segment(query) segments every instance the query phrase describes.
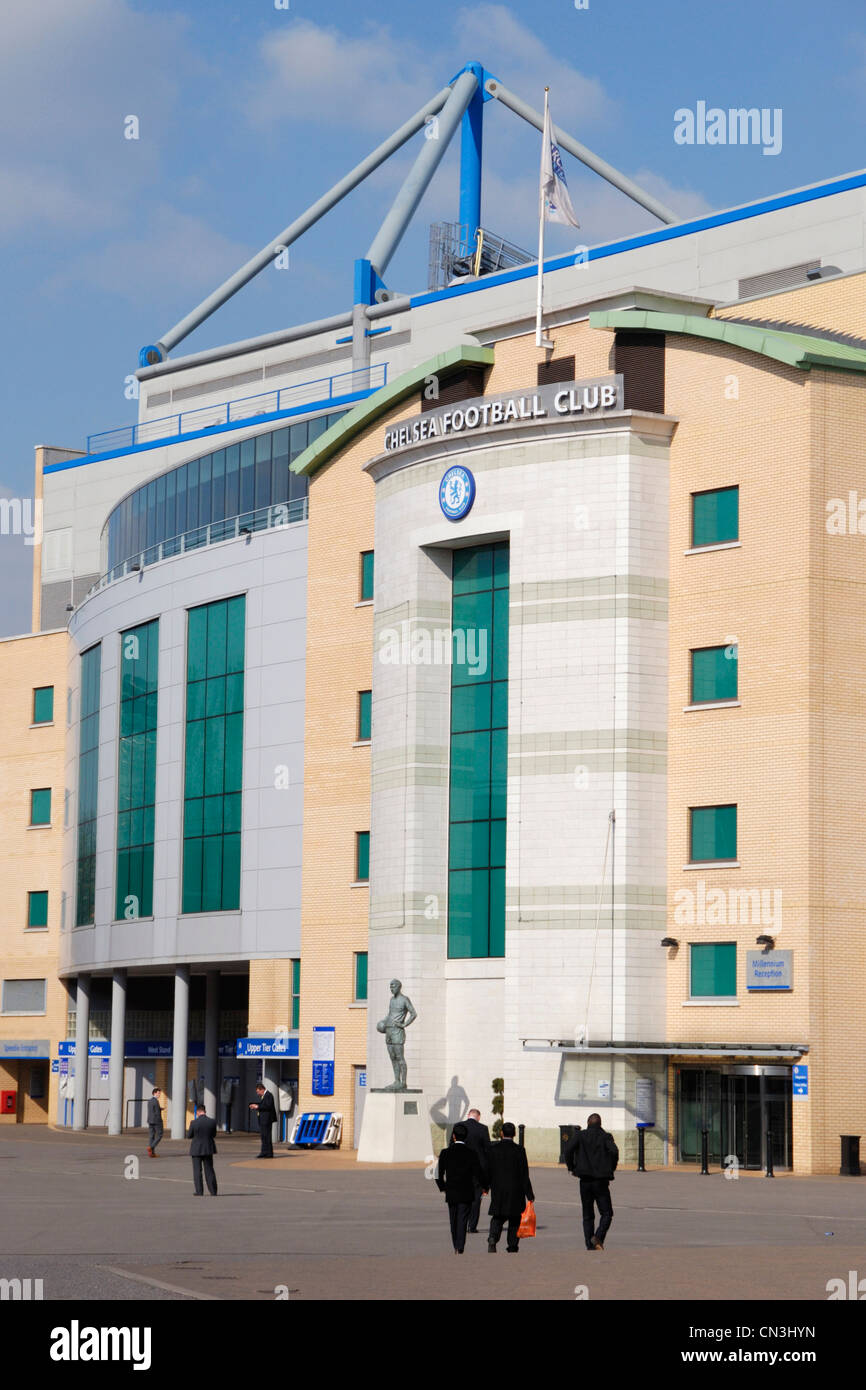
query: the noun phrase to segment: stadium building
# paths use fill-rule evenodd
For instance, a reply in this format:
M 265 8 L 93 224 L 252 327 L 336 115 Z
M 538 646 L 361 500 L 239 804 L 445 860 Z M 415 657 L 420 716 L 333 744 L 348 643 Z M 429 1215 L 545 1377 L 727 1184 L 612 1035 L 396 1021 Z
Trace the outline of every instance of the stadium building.
M 386 264 L 434 167 L 430 140 L 355 277 L 354 306 L 334 318 L 184 357 L 168 350 L 256 270 L 252 263 L 142 357 L 138 424 L 36 457 L 45 533 L 35 552 L 34 637 L 66 650 L 55 694 L 66 725 L 48 911 L 57 970 L 27 962 L 19 949 L 24 898 L 49 880 L 19 882 L 1 940 L 5 992 L 33 1001 L 35 974 L 69 995 L 50 1032 L 45 1018 L 1 1018 L 20 1044 L 40 1032 L 58 1072 L 49 1117 L 73 1125 L 133 1126 L 153 1083 L 169 1090 L 176 1136 L 198 1095 L 238 1128 L 260 1074 L 277 1093 L 283 1113 L 337 1112 L 345 1146 L 358 1146 L 366 1092 L 393 1079 L 379 1023 L 397 977 L 419 1013 L 406 1038 L 406 1062 L 436 1143 L 471 1102 L 489 1119 L 493 1078 L 503 1079 L 506 1117 L 524 1124 L 531 1158 L 556 1159 L 561 1129 L 597 1109 L 631 1158 L 643 1123 L 650 1162 L 696 1162 L 705 1129 L 711 1158 L 821 1173 L 839 1170 L 839 1136 L 862 1132 L 866 1070 L 860 1047 L 866 887 L 857 841 L 866 777 L 866 643 L 859 626 L 866 485 L 866 176 L 862 172 L 684 223 L 653 206 L 662 227 L 545 262 L 543 342 L 536 337 L 536 265 L 480 229 L 481 107 L 490 98 L 537 117 L 475 64 L 407 124 L 438 114 L 443 142 L 462 129 L 461 219 L 451 240 L 436 229 L 441 284 L 400 295 L 385 284 Z M 0 657 L 21 709 L 41 683 L 17 651 Z

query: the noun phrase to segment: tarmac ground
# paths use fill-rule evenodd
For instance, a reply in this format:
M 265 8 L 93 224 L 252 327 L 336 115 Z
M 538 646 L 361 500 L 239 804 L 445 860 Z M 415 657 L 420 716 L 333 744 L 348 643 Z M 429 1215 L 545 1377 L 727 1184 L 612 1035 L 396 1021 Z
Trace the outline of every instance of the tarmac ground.
M 603 1252 L 588 1253 L 583 1246 L 577 1183 L 561 1166 L 534 1166 L 538 1234 L 511 1256 L 502 1240 L 495 1258 L 487 1252 L 485 1202 L 479 1235 L 469 1236 L 464 1256 L 453 1256 L 444 1201 L 430 1178 L 431 1165 L 359 1165 L 352 1151 L 276 1151 L 272 1161 L 254 1159 L 258 1138 L 248 1134 L 218 1135 L 218 1198 L 194 1196 L 187 1142 L 164 1139 L 156 1159 L 149 1159 L 142 1130 L 110 1138 L 100 1131 L 76 1133 L 33 1125 L 0 1129 L 0 1278 L 41 1279 L 44 1300 L 212 1301 L 217 1300 L 644 1300 L 827 1300 L 829 1280 L 866 1277 L 866 1185 L 855 1178 L 741 1175 L 735 1180 L 690 1170 L 620 1171 L 611 1189 L 616 1216 Z

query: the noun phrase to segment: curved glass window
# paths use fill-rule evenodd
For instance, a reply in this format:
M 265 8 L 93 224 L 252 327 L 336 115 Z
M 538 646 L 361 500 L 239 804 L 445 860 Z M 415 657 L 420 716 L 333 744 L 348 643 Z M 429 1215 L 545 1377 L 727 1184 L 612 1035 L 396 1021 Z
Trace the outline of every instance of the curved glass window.
M 108 518 L 108 571 L 151 548 L 194 530 L 277 504 L 301 503 L 308 493 L 308 478 L 291 474 L 289 464 L 345 413 L 341 411 L 297 423 L 232 444 L 190 461 L 147 482 L 120 502 Z

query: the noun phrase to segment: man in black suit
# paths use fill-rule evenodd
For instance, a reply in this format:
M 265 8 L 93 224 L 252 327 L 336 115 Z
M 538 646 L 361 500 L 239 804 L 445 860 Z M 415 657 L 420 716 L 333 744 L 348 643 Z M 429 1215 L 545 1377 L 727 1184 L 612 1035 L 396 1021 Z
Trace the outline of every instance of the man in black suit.
M 613 1211 L 609 1185 L 613 1179 L 619 1156 L 618 1148 L 612 1136 L 602 1128 L 600 1114 L 594 1113 L 588 1117 L 586 1129 L 578 1132 L 566 1150 L 566 1159 L 573 1174 L 579 1177 L 586 1249 L 590 1251 L 602 1251 L 606 1235 L 613 1218 Z M 593 1231 L 596 1205 L 599 1213 L 599 1227 Z
M 437 1186 L 445 1195 L 449 1213 L 452 1241 L 455 1253 L 464 1254 L 466 1232 L 476 1184 L 482 1181 L 482 1172 L 478 1156 L 467 1143 L 467 1125 L 459 1121 L 453 1128 L 451 1145 L 440 1153 L 438 1163 Z
M 469 1216 L 468 1232 L 477 1233 L 478 1225 L 482 1195 L 487 1190 L 488 1174 L 488 1161 L 491 1142 L 488 1127 L 480 1122 L 480 1111 L 474 1108 L 469 1110 L 465 1123 L 468 1132 L 466 1143 L 477 1155 L 481 1169 L 481 1182 L 476 1183 L 473 1201 Z
M 273 1158 L 272 1135 L 272 1126 L 276 1121 L 276 1110 L 273 1097 L 261 1081 L 256 1086 L 258 1101 L 250 1104 L 250 1109 L 258 1110 L 258 1119 L 260 1134 L 260 1151 L 256 1158 Z
M 215 1136 L 217 1127 L 215 1119 L 208 1117 L 204 1108 L 200 1108 L 197 1117 L 191 1121 L 186 1137 L 192 1140 L 190 1151 L 192 1159 L 195 1195 L 203 1195 L 202 1168 L 210 1195 L 216 1196 L 218 1191 L 212 1156 L 216 1154 Z
M 489 1161 L 489 1178 L 491 1194 L 490 1216 L 491 1222 L 488 1240 L 488 1253 L 495 1253 L 503 1227 L 507 1221 L 507 1251 L 513 1253 L 519 1250 L 518 1230 L 526 1202 L 534 1199 L 525 1150 L 514 1143 L 515 1129 L 514 1123 L 506 1122 L 502 1127 L 502 1139 L 491 1147 Z

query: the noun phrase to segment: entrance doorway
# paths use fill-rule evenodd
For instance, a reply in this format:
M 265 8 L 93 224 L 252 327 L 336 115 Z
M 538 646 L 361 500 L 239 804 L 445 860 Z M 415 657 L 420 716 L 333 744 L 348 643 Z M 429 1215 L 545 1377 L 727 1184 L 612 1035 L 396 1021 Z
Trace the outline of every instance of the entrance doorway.
M 678 1162 L 699 1162 L 701 1155 L 701 1131 L 708 1130 L 708 1161 L 721 1165 L 735 1156 L 740 1167 L 757 1170 L 766 1167 L 768 1130 L 774 1166 L 787 1169 L 792 1166 L 791 1115 L 792 1076 L 791 1067 L 763 1067 L 755 1065 L 712 1069 L 693 1067 L 677 1067 L 676 1093 Z

